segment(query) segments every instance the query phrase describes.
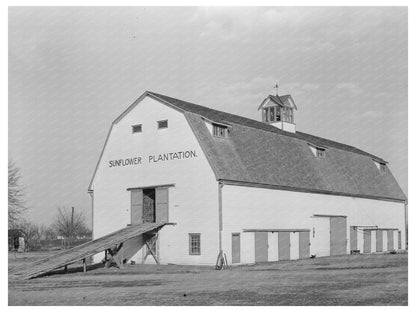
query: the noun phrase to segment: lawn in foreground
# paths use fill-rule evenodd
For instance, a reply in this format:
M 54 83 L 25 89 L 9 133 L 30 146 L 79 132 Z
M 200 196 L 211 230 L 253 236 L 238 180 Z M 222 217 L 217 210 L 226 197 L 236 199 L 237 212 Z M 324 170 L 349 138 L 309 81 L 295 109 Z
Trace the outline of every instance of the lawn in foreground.
M 331 257 L 293 261 L 285 261 L 236 267 L 222 271 L 217 271 L 211 267 L 167 265 L 127 265 L 122 270 L 115 268 L 106 269 L 102 268 L 90 271 L 86 274 L 81 273 L 59 274 L 25 281 L 9 277 L 9 305 L 408 305 L 408 254 L 373 254 L 365 255 Z M 9 267 L 26 261 L 36 259 L 40 254 L 18 254 L 16 260 L 13 255 L 9 255 Z

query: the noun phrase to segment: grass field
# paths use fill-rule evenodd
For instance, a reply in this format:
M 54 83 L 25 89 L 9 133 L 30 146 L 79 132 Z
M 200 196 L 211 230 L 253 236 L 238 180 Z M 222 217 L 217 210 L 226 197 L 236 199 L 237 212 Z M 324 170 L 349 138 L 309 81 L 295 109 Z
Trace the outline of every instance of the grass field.
M 25 281 L 9 277 L 9 305 L 408 305 L 408 254 L 374 254 L 372 255 L 344 256 L 269 263 L 236 267 L 223 271 L 217 271 L 211 267 L 168 265 L 164 266 L 148 265 L 126 265 L 123 270 L 113 267 L 109 269 L 102 268 L 94 269 L 85 274 L 78 272 L 67 274 L 57 274 Z M 28 253 L 16 255 L 9 254 L 9 267 L 20 265 L 47 255 L 39 253 Z

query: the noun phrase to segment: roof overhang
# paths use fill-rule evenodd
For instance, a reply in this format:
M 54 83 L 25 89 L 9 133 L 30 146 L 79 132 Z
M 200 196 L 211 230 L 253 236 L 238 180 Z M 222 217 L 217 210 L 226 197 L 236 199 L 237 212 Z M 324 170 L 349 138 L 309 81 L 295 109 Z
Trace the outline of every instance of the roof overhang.
M 327 147 L 322 145 L 312 144 L 314 143 L 307 142 L 308 145 L 313 147 L 316 148 L 326 150 L 329 148 Z
M 124 111 L 113 121 L 113 125 L 114 124 L 118 123 L 122 119 L 135 107 L 146 97 L 149 97 L 162 103 L 178 111 L 183 112 L 185 111 L 176 106 L 162 99 L 151 92 L 150 91 L 146 91 L 137 99 Z
M 388 162 L 381 159 L 372 158 L 372 160 L 378 163 L 386 165 L 388 164 Z
M 136 190 L 144 189 L 155 188 L 164 188 L 175 187 L 175 183 L 170 183 L 172 184 L 153 185 L 137 186 L 133 187 L 129 187 L 126 189 L 127 191 Z
M 203 116 L 200 117 L 205 121 L 206 121 L 211 124 L 214 124 L 222 126 L 229 128 L 232 128 L 232 125 L 229 124 L 222 121 L 215 121 L 207 118 Z
M 272 102 L 277 105 L 283 107 L 288 107 L 293 108 L 297 110 L 297 107 L 292 97 L 289 94 L 284 96 L 287 97 L 287 101 L 282 101 L 279 96 L 276 96 L 270 95 L 264 99 L 260 105 L 259 104 L 258 110 L 259 110 L 265 106 L 268 102 Z M 289 105 L 284 102 L 288 102 L 290 103 Z
M 262 109 L 265 104 L 270 101 L 271 101 L 277 105 L 282 105 L 278 103 L 271 99 L 270 96 L 266 98 L 265 98 L 260 105 L 259 104 L 258 110 Z
M 291 104 L 291 106 L 297 110 L 297 107 L 294 100 L 290 94 L 289 93 L 288 98 Z
M 335 217 L 340 217 L 347 218 L 347 216 L 345 215 L 340 215 L 324 214 L 315 214 L 311 217 L 330 217 L 328 218 Z
M 243 229 L 243 232 L 280 232 L 310 232 L 310 229 L 298 229 L 294 228 L 290 229 L 274 228 L 276 229 Z
M 338 196 L 342 196 L 356 198 L 361 198 L 386 201 L 392 202 L 405 203 L 407 199 L 392 198 L 390 197 L 377 196 L 361 194 L 356 194 L 323 190 L 304 188 L 282 185 L 277 185 L 271 184 L 250 182 L 244 181 L 240 181 L 225 179 L 218 179 L 219 182 L 225 185 L 232 185 L 248 187 L 253 187 L 260 188 L 281 190 L 288 191 L 292 191 L 306 193 L 320 194 Z

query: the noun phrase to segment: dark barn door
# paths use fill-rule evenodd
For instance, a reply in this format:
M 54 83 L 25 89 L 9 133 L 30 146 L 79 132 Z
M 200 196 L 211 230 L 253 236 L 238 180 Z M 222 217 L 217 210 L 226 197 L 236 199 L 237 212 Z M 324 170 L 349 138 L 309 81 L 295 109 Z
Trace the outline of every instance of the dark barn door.
M 156 221 L 159 222 L 168 222 L 168 188 L 156 188 Z
M 143 189 L 143 223 L 153 223 L 156 221 L 155 218 L 155 189 Z
M 278 260 L 290 260 L 290 232 L 279 232 L 278 235 Z
M 398 249 L 402 249 L 401 236 L 401 231 L 398 231 Z
M 330 217 L 330 256 L 337 255 L 341 255 L 346 254 L 347 246 L 347 234 L 346 217 Z
M 232 233 L 232 263 L 240 263 L 240 233 Z
M 376 252 L 382 252 L 383 250 L 383 231 L 381 230 L 376 230 Z
M 388 230 L 387 233 L 387 249 L 388 251 L 392 251 L 394 248 L 394 237 L 393 230 Z
M 143 209 L 143 190 L 141 189 L 133 189 L 135 190 L 131 190 L 131 222 L 130 222 L 132 225 L 139 224 L 143 223 L 143 215 L 142 217 Z
M 364 241 L 364 253 L 371 253 L 371 230 L 365 230 L 363 231 Z
M 255 262 L 267 262 L 268 260 L 268 232 L 255 232 Z
M 357 226 L 351 226 L 350 229 L 350 250 L 357 250 L 358 248 L 357 240 L 358 236 Z
M 310 232 L 299 232 L 299 257 L 300 259 L 309 258 L 310 256 Z

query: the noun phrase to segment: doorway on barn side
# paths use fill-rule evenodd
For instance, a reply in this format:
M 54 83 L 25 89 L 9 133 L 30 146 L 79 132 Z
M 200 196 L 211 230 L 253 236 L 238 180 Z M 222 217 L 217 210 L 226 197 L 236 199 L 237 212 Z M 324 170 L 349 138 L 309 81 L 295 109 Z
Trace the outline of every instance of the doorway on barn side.
M 156 222 L 156 208 L 155 210 L 156 203 L 155 205 L 156 199 L 156 192 L 155 188 L 151 188 L 147 189 L 143 189 L 143 223 L 152 223 Z

